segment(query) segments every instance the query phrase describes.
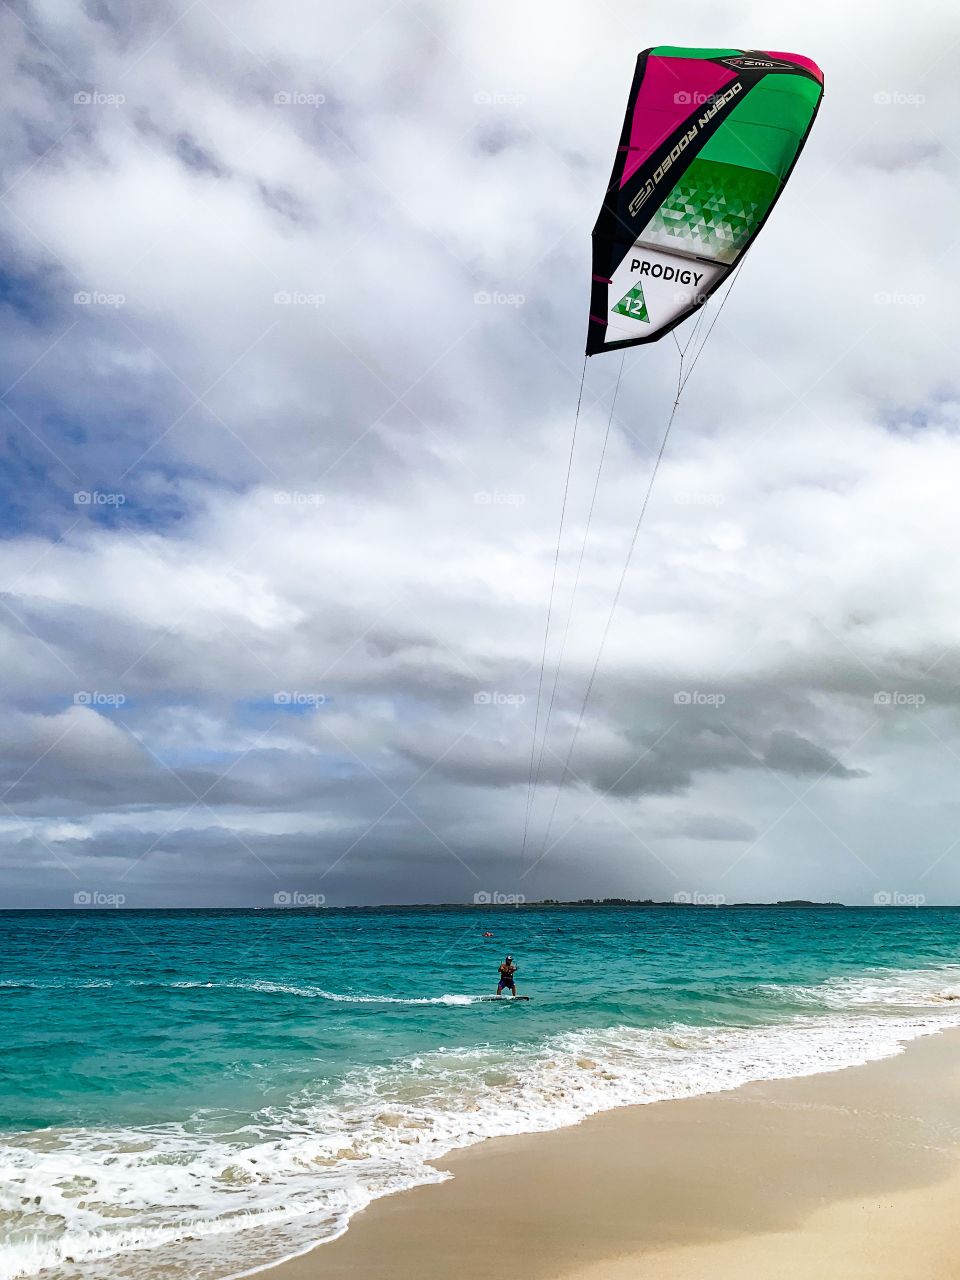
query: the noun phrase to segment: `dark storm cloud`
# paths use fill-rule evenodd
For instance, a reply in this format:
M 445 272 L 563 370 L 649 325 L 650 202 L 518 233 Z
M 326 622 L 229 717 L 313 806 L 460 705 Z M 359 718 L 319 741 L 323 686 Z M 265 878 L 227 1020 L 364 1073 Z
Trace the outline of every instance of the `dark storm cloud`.
M 842 778 L 862 778 L 868 776 L 865 770 L 848 768 L 824 748 L 790 731 L 782 730 L 772 736 L 766 751 L 763 762 L 766 767 L 800 776 L 807 774 L 819 775 L 830 774 Z

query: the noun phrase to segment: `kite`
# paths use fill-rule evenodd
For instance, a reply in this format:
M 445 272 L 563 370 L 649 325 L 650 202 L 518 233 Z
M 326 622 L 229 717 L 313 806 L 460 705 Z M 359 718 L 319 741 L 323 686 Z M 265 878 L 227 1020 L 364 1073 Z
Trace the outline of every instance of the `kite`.
M 790 53 L 656 46 L 639 54 L 610 183 L 593 234 L 593 277 L 586 355 L 660 340 L 704 304 L 733 270 L 762 227 L 783 190 L 811 128 L 823 95 L 823 74 L 810 58 Z

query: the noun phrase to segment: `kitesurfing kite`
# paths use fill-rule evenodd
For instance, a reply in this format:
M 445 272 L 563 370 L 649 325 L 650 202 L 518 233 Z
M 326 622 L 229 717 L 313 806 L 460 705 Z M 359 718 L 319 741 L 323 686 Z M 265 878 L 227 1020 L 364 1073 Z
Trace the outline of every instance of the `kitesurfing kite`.
M 811 59 L 791 53 L 657 46 L 639 54 L 610 184 L 593 234 L 593 277 L 587 355 L 659 340 L 699 308 L 732 271 L 765 222 L 782 191 L 810 131 L 823 94 L 823 74 Z
M 525 860 L 533 808 L 540 779 L 570 624 L 620 383 L 617 378 L 545 718 L 541 716 L 548 648 L 587 356 L 660 340 L 700 308 L 740 264 L 782 192 L 813 125 L 823 94 L 823 74 L 811 58 L 791 53 L 734 49 L 695 49 L 658 45 L 639 54 L 610 183 L 593 233 L 592 284 L 587 342 L 568 461 L 537 693 L 521 854 Z M 678 340 L 679 368 L 676 396 L 657 451 L 579 711 L 539 855 L 524 876 L 549 853 L 549 837 L 580 730 L 680 398 L 729 293 L 729 288 L 704 338 L 697 344 L 701 316 L 682 347 Z

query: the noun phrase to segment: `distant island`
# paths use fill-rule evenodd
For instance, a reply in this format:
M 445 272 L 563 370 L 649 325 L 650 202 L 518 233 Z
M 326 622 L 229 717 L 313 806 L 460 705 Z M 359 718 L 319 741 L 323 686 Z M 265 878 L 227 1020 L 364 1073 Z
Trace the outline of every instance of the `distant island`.
M 666 900 L 614 898 L 566 900 L 547 899 L 518 902 L 496 902 L 473 904 L 477 906 L 499 908 L 514 906 L 519 908 L 542 907 L 658 907 L 707 909 L 754 908 L 825 908 L 843 908 L 845 904 L 837 902 L 823 902 L 799 899 L 770 902 L 728 902 L 707 900 L 708 895 L 691 895 L 689 900 Z
M 631 899 L 618 897 L 601 898 L 521 900 L 518 895 L 502 895 L 502 899 L 491 894 L 489 901 L 465 903 L 417 903 L 340 905 L 326 904 L 321 907 L 290 907 L 254 908 L 258 910 L 278 910 L 286 912 L 347 911 L 419 910 L 464 911 L 477 909 L 490 911 L 567 908 L 587 908 L 610 907 L 690 909 L 701 910 L 794 908 L 818 908 L 845 909 L 847 904 L 798 899 L 769 902 L 729 902 L 715 900 L 719 895 L 696 894 L 680 900 Z
M 507 909 L 578 908 L 615 907 L 688 909 L 703 910 L 787 908 L 820 908 L 843 909 L 847 904 L 799 899 L 770 902 L 724 902 L 712 900 L 710 895 L 689 895 L 690 900 L 677 900 L 631 899 L 618 897 L 584 898 L 573 900 L 546 899 L 536 900 L 519 900 L 513 895 L 504 895 L 504 899 L 469 903 L 425 903 L 337 906 L 328 905 L 321 910 L 455 910 L 459 911 L 476 909 L 501 911 Z

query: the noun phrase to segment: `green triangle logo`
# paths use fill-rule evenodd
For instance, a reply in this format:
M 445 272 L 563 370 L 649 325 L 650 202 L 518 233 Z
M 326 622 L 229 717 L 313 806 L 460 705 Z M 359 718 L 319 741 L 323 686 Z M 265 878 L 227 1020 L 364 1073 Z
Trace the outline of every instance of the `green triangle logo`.
M 641 284 L 637 284 L 613 307 L 612 311 L 635 319 L 650 323 Z

